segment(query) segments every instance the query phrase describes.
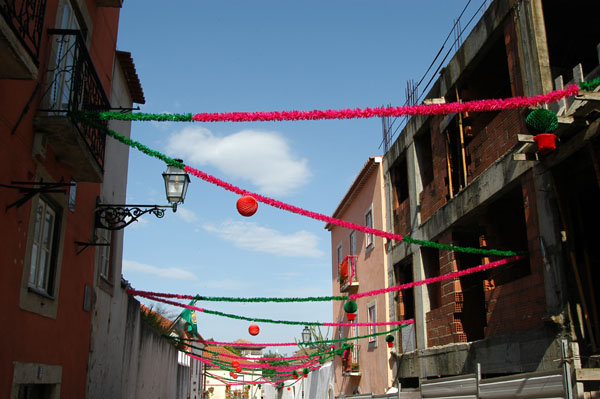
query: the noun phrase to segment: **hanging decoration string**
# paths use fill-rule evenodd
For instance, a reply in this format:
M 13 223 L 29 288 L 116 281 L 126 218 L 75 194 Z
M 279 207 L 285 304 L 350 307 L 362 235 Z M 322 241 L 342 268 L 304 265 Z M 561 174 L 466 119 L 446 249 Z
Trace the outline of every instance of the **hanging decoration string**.
M 420 285 L 425 285 L 474 273 L 490 269 L 520 260 L 524 259 L 524 256 L 516 256 L 476 266 L 456 272 L 452 272 L 448 274 L 429 278 L 383 289 L 364 292 L 347 296 L 330 296 L 316 297 L 320 301 L 344 301 L 350 299 L 355 299 L 360 297 L 380 295 L 389 292 L 407 289 Z M 198 300 L 229 302 L 277 302 L 281 303 L 290 302 L 308 302 L 313 301 L 315 297 L 298 298 L 264 297 L 252 297 L 248 298 L 238 297 L 211 297 L 164 293 L 137 290 L 129 288 L 126 293 L 134 296 L 151 297 L 171 298 L 191 300 L 193 299 Z
M 309 297 L 240 297 L 215 297 L 196 295 L 197 296 L 188 295 L 163 293 L 137 290 L 129 288 L 126 292 L 132 295 L 148 295 L 165 298 L 188 299 L 194 299 L 198 301 L 231 302 L 245 302 L 249 303 L 258 302 L 263 303 L 274 302 L 278 303 L 301 302 L 333 301 L 343 301 L 348 299 L 348 296 L 331 296 Z
M 422 104 L 391 107 L 360 108 L 335 110 L 289 111 L 252 112 L 198 113 L 194 115 L 188 114 L 153 114 L 141 113 L 129 114 L 117 112 L 105 112 L 99 113 L 99 117 L 104 120 L 168 121 L 185 122 L 195 121 L 200 122 L 250 122 L 315 120 L 348 119 L 382 117 L 397 117 L 404 116 L 448 114 L 462 112 L 473 112 L 494 111 L 534 106 L 547 103 L 555 102 L 563 98 L 577 95 L 581 85 L 573 84 L 564 89 L 555 90 L 548 93 L 526 97 L 513 97 L 502 99 L 489 99 L 439 104 Z
M 286 365 L 298 360 L 312 359 L 316 358 L 320 361 L 330 355 L 341 355 L 345 349 L 352 348 L 353 344 L 344 344 L 336 350 L 334 345 L 328 348 L 308 355 L 276 358 L 267 358 L 263 357 L 259 359 L 262 361 L 270 361 L 272 365 Z M 223 358 L 246 360 L 256 361 L 256 358 L 242 357 L 214 351 L 204 348 L 200 348 L 191 344 L 182 342 L 182 340 L 178 338 L 180 337 L 163 335 L 163 337 L 172 341 L 177 346 L 182 344 L 188 347 L 188 349 L 195 349 Z M 206 357 L 207 360 L 226 365 L 224 369 L 233 369 L 229 362 Z
M 600 76 L 588 81 L 581 82 L 579 83 L 579 87 L 583 90 L 590 91 L 594 90 L 596 87 L 600 85 Z
M 321 326 L 331 326 L 335 327 L 340 326 L 378 326 L 397 325 L 410 324 L 414 322 L 412 320 L 368 323 L 340 322 L 318 322 L 300 321 L 278 320 L 263 318 L 258 318 L 242 316 L 198 307 L 149 295 L 139 295 L 139 296 L 156 301 L 175 306 L 181 307 L 200 312 L 233 319 L 266 323 L 290 325 Z
M 445 280 L 462 276 L 490 269 L 513 262 L 519 260 L 526 258 L 522 256 L 516 256 L 514 257 L 506 258 L 460 271 L 454 272 L 441 276 L 432 277 L 427 279 L 377 290 L 349 295 L 348 298 L 353 300 L 362 297 L 380 295 L 389 292 L 412 288 L 412 287 L 426 284 L 430 284 Z
M 518 253 L 514 251 L 507 251 L 492 249 L 473 248 L 442 244 L 430 241 L 423 240 L 419 240 L 397 234 L 390 233 L 327 216 L 323 214 L 310 211 L 273 199 L 242 189 L 197 169 L 185 165 L 181 162 L 175 160 L 136 141 L 123 137 L 116 132 L 90 119 L 88 114 L 78 112 L 74 112 L 73 117 L 90 126 L 101 130 L 110 136 L 121 142 L 146 154 L 162 160 L 168 165 L 183 169 L 187 172 L 203 180 L 232 192 L 242 195 L 251 195 L 257 200 L 274 207 L 321 221 L 350 229 L 355 230 L 389 239 L 445 250 L 484 255 L 507 256 L 516 256 Z
M 265 347 L 280 346 L 297 346 L 321 344 L 330 344 L 332 343 L 349 341 L 384 335 L 389 334 L 393 332 L 398 331 L 407 326 L 408 325 L 401 325 L 403 326 L 396 327 L 389 330 L 365 335 L 343 338 L 327 340 L 320 340 L 308 342 L 307 343 L 301 342 L 275 343 L 244 343 L 245 346 Z M 239 345 L 239 343 L 231 342 L 223 342 L 208 340 L 204 340 L 181 338 L 175 338 L 184 343 L 194 341 L 200 342 L 207 345 L 222 346 L 234 346 Z

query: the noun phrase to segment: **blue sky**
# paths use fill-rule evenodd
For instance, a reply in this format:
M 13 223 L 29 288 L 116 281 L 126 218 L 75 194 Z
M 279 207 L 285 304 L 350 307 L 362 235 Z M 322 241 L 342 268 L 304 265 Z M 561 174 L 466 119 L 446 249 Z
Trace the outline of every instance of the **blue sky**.
M 131 51 L 147 100 L 141 111 L 178 113 L 332 109 L 404 104 L 406 81 L 421 79 L 468 0 L 409 0 L 191 1 L 126 0 L 121 13 L 118 50 Z M 239 215 L 235 207 L 237 196 L 193 177 L 184 206 L 160 219 L 149 216 L 125 230 L 124 275 L 136 289 L 213 296 L 296 296 L 331 295 L 331 244 L 323 223 L 261 205 L 255 215 L 247 219 Z M 369 156 L 382 155 L 381 119 L 364 120 L 249 123 L 132 123 L 132 138 L 236 185 L 319 213 L 331 214 Z M 261 334 L 252 338 L 246 330 L 251 323 L 198 314 L 198 327 L 203 337 L 226 341 L 242 338 L 263 342 L 292 341 L 300 336 L 301 327 L 261 323 Z M 290 320 L 331 321 L 331 303 L 285 304 L 229 304 L 202 302 L 199 306 L 242 315 Z M 127 203 L 166 203 L 161 173 L 167 168 L 161 162 L 131 150 L 128 179 Z M 471 3 L 463 18 L 462 28 L 484 0 Z

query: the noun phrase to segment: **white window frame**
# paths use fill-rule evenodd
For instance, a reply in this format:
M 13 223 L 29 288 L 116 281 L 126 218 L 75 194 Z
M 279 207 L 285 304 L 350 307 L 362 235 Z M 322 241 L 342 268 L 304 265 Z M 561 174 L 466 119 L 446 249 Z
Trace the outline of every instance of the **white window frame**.
M 349 255 L 357 255 L 356 236 L 356 230 L 352 230 L 349 234 Z
M 96 247 L 96 255 L 97 269 L 100 276 L 109 282 L 113 282 L 112 273 L 112 261 L 111 257 L 112 249 L 112 232 L 113 231 L 101 228 L 96 228 L 96 243 L 101 244 L 109 244 L 107 245 L 101 245 Z
M 365 226 L 371 228 L 373 228 L 373 207 L 371 203 L 371 206 L 365 211 L 364 216 Z M 374 234 L 372 233 L 365 233 L 365 248 L 370 249 L 374 247 Z M 369 219 L 369 214 L 370 216 L 370 222 Z
M 38 290 L 50 296 L 53 296 L 53 289 L 49 285 L 51 274 L 53 271 L 53 265 L 55 253 L 54 247 L 57 239 L 57 212 L 49 201 L 40 196 L 37 203 L 33 233 L 30 265 L 28 285 L 35 290 Z
M 339 278 L 339 269 L 341 264 L 343 260 L 343 246 L 341 240 L 338 245 L 336 247 L 336 259 L 337 263 L 335 268 L 336 280 L 340 279 Z
M 367 323 L 377 323 L 377 306 L 376 301 L 372 301 L 367 304 Z M 368 326 L 368 335 L 373 334 L 377 332 L 377 326 Z M 368 341 L 370 345 L 376 346 L 376 341 L 377 343 L 376 337 L 373 336 L 368 338 Z

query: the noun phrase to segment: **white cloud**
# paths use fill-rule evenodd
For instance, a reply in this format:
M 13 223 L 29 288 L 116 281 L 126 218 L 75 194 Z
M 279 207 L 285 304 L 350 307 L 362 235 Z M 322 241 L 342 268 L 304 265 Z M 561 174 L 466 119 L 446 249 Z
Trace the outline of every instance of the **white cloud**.
M 123 260 L 123 270 L 126 272 L 137 272 L 149 274 L 164 278 L 187 280 L 196 280 L 197 278 L 194 274 L 185 270 L 173 267 L 161 268 L 154 266 L 144 264 L 139 262 L 127 260 Z
M 293 192 L 300 187 L 309 182 L 312 175 L 308 167 L 308 160 L 296 157 L 293 153 L 285 138 L 274 132 L 253 130 L 245 130 L 223 137 L 216 136 L 208 129 L 196 126 L 187 127 L 171 136 L 168 141 L 167 150 L 171 155 L 180 156 L 187 160 L 197 164 L 214 166 L 230 177 L 249 181 L 257 187 L 259 192 L 269 195 L 285 195 Z
M 318 258 L 324 255 L 317 247 L 318 240 L 317 236 L 312 233 L 303 230 L 290 234 L 285 234 L 276 230 L 260 226 L 252 222 L 244 222 L 226 221 L 217 226 L 211 225 L 203 225 L 204 229 L 215 234 L 225 240 L 233 242 L 236 247 L 283 256 L 294 257 L 307 257 Z
M 184 221 L 190 223 L 194 222 L 198 220 L 197 215 L 192 211 L 188 209 L 182 207 L 178 207 L 176 213 L 175 211 L 175 215 Z

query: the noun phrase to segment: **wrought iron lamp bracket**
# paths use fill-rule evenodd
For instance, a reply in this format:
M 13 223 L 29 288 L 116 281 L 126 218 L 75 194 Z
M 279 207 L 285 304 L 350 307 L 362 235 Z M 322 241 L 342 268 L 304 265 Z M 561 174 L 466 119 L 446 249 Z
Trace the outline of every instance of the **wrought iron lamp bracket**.
M 96 227 L 111 230 L 119 230 L 123 229 L 139 219 L 143 215 L 148 213 L 153 214 L 158 218 L 164 217 L 165 208 L 175 209 L 173 205 L 153 205 L 101 204 L 97 204 L 95 212 Z

